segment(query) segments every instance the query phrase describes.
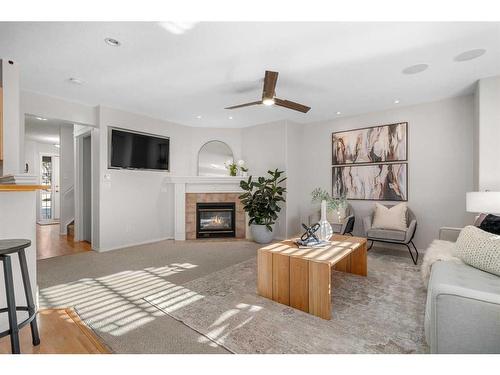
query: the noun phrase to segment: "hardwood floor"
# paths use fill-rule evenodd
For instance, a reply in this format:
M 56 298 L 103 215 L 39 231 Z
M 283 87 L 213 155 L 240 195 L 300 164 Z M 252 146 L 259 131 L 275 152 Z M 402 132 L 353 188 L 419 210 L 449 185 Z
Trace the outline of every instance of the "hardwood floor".
M 72 236 L 62 235 L 59 234 L 59 224 L 43 225 L 37 224 L 37 260 L 44 259 L 53 257 L 78 253 L 92 250 L 91 249 L 91 243 L 84 241 L 74 241 Z
M 80 319 L 73 309 L 69 308 L 67 309 L 45 309 L 40 311 L 38 317 L 38 323 L 41 342 L 37 347 L 32 345 L 30 328 L 28 324 L 20 332 L 21 353 L 26 354 L 99 354 L 112 353 L 100 340 Z M 0 339 L 0 354 L 11 354 L 10 338 L 11 337 L 7 336 Z

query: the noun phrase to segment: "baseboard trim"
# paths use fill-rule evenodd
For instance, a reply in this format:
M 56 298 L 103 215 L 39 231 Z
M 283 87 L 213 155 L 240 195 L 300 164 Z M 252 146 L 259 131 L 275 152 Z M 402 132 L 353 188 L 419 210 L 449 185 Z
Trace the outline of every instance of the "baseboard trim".
M 126 244 L 121 245 L 112 247 L 102 248 L 92 249 L 98 252 L 104 252 L 122 249 L 126 249 L 127 248 L 155 243 L 167 240 L 174 240 L 174 236 L 167 236 L 169 237 L 164 237 L 145 241 Z

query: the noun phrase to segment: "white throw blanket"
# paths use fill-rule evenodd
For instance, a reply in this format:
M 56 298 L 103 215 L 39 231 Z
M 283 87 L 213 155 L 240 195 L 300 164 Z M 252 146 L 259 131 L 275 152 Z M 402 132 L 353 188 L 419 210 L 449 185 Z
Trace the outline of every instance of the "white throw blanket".
M 429 246 L 425 253 L 421 269 L 422 278 L 425 286 L 427 288 L 428 283 L 432 266 L 434 262 L 439 261 L 453 261 L 457 263 L 463 263 L 459 258 L 455 256 L 455 243 L 453 242 L 441 240 L 434 240 Z

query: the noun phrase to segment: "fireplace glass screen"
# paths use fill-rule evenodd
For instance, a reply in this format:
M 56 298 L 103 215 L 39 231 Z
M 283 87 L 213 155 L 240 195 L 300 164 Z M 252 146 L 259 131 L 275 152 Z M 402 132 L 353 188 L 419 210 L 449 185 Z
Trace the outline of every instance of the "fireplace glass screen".
M 235 203 L 197 203 L 197 238 L 231 237 L 235 236 Z

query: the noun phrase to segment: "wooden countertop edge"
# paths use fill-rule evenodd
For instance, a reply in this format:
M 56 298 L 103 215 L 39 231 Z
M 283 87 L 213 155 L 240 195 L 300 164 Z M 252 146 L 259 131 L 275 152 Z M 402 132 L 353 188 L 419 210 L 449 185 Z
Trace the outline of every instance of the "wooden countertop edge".
M 51 187 L 47 185 L 32 185 L 12 184 L 0 184 L 0 192 L 5 191 L 19 192 L 26 191 L 47 190 L 49 190 Z

